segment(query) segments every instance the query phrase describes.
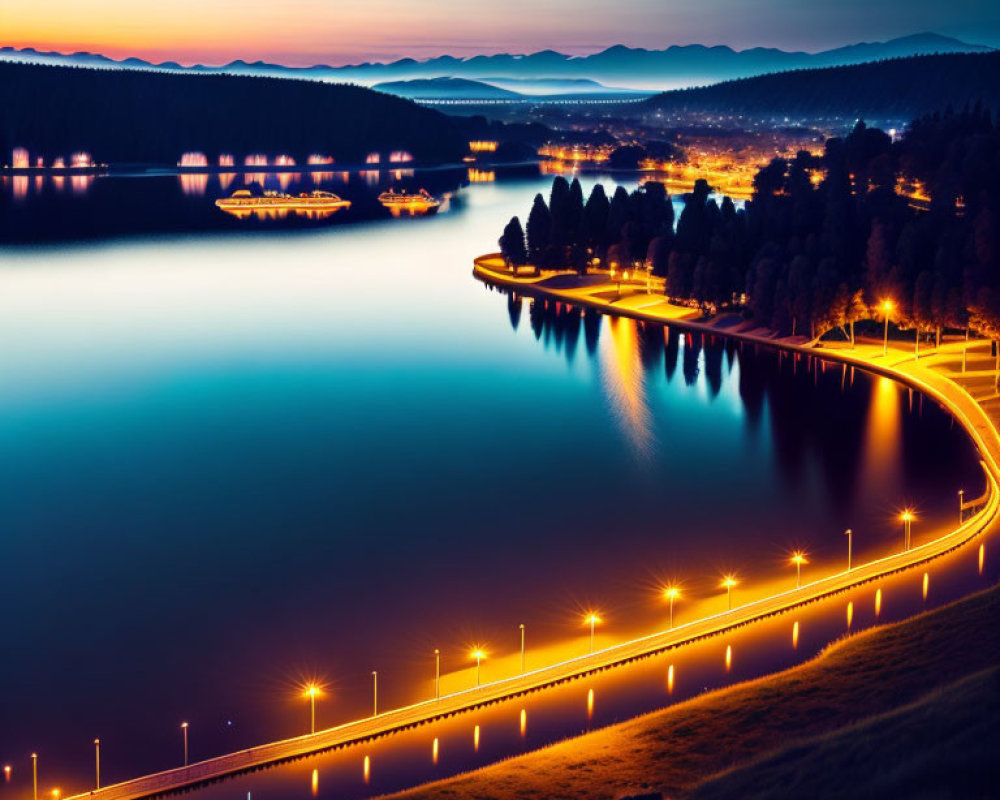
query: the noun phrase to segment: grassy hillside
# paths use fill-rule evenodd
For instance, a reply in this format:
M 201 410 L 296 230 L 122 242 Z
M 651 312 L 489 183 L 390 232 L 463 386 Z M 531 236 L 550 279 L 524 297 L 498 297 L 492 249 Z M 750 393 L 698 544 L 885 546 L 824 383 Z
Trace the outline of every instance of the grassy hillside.
M 980 101 L 988 108 L 1000 109 L 1000 51 L 980 54 L 939 54 L 887 60 L 849 66 L 796 70 L 725 82 L 706 87 L 666 92 L 649 99 L 640 107 L 643 113 L 654 111 L 714 111 L 722 113 L 777 113 L 799 116 L 913 117 L 944 108 L 950 104 L 957 108 Z
M 1000 588 L 995 588 L 897 625 L 866 631 L 832 647 L 811 663 L 696 699 L 474 772 L 397 795 L 400 800 L 477 797 L 481 800 L 513 800 L 532 796 L 549 800 L 601 800 L 645 793 L 713 800 L 724 798 L 947 797 L 988 797 L 997 784 L 1000 735 L 993 724 L 1000 700 L 997 666 L 1000 662 Z
M 310 153 L 330 154 L 339 160 L 356 160 L 371 151 L 408 150 L 421 160 L 460 159 L 465 143 L 454 123 L 446 116 L 403 99 L 359 87 L 297 80 L 223 75 L 191 75 L 146 71 L 110 70 L 0 63 L 0 151 L 8 161 L 11 147 L 20 146 L 49 157 L 86 149 L 100 162 L 175 162 L 184 151 L 202 151 L 212 159 L 223 151 L 241 157 L 248 153 L 288 154 L 304 161 Z

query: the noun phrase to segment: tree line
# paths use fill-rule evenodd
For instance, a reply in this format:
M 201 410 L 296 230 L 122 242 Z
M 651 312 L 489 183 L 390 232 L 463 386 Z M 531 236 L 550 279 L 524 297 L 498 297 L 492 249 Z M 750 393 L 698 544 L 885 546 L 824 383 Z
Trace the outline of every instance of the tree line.
M 647 266 L 665 279 L 665 294 L 675 300 L 698 303 L 708 311 L 732 307 L 781 334 L 817 337 L 838 326 L 853 337 L 853 322 L 886 314 L 885 300 L 891 302 L 890 318 L 899 326 L 939 335 L 946 328 L 971 330 L 1000 340 L 1000 128 L 991 113 L 977 105 L 957 112 L 950 109 L 914 120 L 896 142 L 882 131 L 859 122 L 848 136 L 828 139 L 820 156 L 801 152 L 791 159 L 774 159 L 755 174 L 753 198 L 740 209 L 728 198 L 717 200 L 703 179 L 685 196 L 678 219 L 663 184 L 648 183 L 630 192 L 619 186 L 609 200 L 601 184 L 584 200 L 579 182 L 556 177 L 548 200 L 537 194 L 523 229 L 517 216 L 508 223 L 499 242 L 508 263 L 584 270 L 596 257 L 602 265 Z M 909 197 L 899 189 L 919 182 L 928 199 Z
M 407 150 L 420 160 L 458 160 L 466 150 L 467 138 L 460 122 L 409 101 L 360 87 L 303 80 L 218 74 L 194 75 L 125 69 L 111 70 L 0 62 L 0 151 L 9 155 L 12 148 L 20 146 L 48 159 L 80 150 L 89 151 L 98 162 L 175 163 L 184 151 L 206 152 L 212 162 L 221 152 L 241 157 L 250 153 L 287 154 L 304 161 L 311 153 L 332 155 L 339 160 L 362 160 L 369 151 Z

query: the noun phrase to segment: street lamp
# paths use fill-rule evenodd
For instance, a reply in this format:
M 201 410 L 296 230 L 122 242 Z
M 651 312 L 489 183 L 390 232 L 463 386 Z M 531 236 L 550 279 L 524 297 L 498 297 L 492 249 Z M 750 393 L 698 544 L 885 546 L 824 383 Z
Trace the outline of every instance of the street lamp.
M 808 563 L 806 556 L 802 551 L 795 551 L 790 558 L 790 562 L 796 566 L 797 573 L 796 586 L 797 589 L 801 587 L 801 566 Z
M 594 653 L 595 631 L 595 625 L 603 621 L 596 614 L 592 613 L 585 618 L 585 622 L 589 624 L 590 628 L 590 652 Z
M 728 610 L 732 610 L 732 588 L 739 584 L 734 576 L 730 574 L 725 576 L 721 584 L 721 588 L 725 588 L 727 592 Z
M 964 510 L 963 505 L 964 493 L 964 489 L 958 490 L 959 506 L 959 525 L 961 526 L 964 520 Z
M 480 649 L 476 649 L 471 652 L 470 657 L 476 659 L 476 685 L 478 688 L 481 684 L 481 661 L 486 655 L 484 651 Z
M 885 317 L 883 353 L 883 357 L 886 357 L 887 353 L 887 344 L 888 330 L 889 316 L 894 306 L 893 301 L 886 299 L 881 302 L 881 308 L 884 313 Z
M 322 689 L 314 683 L 310 683 L 305 688 L 302 696 L 309 698 L 311 711 L 311 733 L 315 733 L 315 708 L 316 698 L 322 696 Z
M 852 568 L 852 538 L 853 534 L 851 529 L 848 529 L 844 532 L 848 539 L 848 563 L 847 568 L 849 572 Z
M 440 699 L 440 651 L 436 648 L 434 652 L 435 656 L 435 698 Z
M 664 597 L 669 601 L 670 613 L 670 629 L 672 629 L 674 625 L 674 601 L 680 597 L 680 590 L 675 586 L 669 586 L 664 591 Z
M 377 671 L 372 671 L 371 673 L 373 680 L 373 716 L 378 716 L 378 690 Z
M 616 281 L 616 287 L 616 291 L 619 298 L 621 293 L 621 288 L 620 277 L 616 280 L 617 268 L 617 262 L 612 262 L 610 266 L 609 275 L 611 279 Z
M 521 673 L 523 674 L 525 671 L 525 626 L 522 622 L 519 626 L 521 639 Z
M 188 733 L 189 723 L 185 721 L 181 723 L 180 727 L 182 731 L 183 739 L 183 765 L 188 766 Z
M 36 753 L 31 753 L 33 772 L 33 800 L 38 800 L 37 761 L 38 757 Z
M 904 551 L 910 550 L 911 540 L 911 525 L 914 515 L 910 509 L 905 509 L 902 513 L 900 517 L 903 523 L 904 543 Z
M 100 789 L 100 738 L 94 740 L 95 750 L 95 773 L 96 771 L 95 789 Z

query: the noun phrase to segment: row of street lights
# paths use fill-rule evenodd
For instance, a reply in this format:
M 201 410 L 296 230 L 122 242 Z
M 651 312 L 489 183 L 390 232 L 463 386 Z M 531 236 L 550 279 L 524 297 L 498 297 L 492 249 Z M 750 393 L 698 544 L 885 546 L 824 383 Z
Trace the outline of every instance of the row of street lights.
M 312 681 L 303 688 L 302 696 L 310 701 L 310 733 L 316 733 L 316 700 L 324 695 L 323 687 Z M 903 551 L 908 551 L 912 545 L 912 523 L 916 518 L 915 512 L 907 506 L 898 517 L 903 525 Z M 669 629 L 674 629 L 674 608 L 676 601 L 682 599 L 682 593 L 677 585 L 670 585 L 663 589 L 662 596 L 669 604 Z M 807 553 L 801 550 L 791 552 L 788 562 L 796 567 L 796 589 L 801 588 L 801 578 L 802 566 L 809 563 Z M 723 576 L 720 586 L 727 593 L 727 609 L 731 612 L 733 589 L 740 584 L 736 574 L 730 573 Z M 589 626 L 590 640 L 590 654 L 595 651 L 595 627 L 603 621 L 597 613 L 589 612 L 584 618 L 584 623 Z M 476 661 L 476 687 L 481 687 L 481 663 L 487 656 L 485 650 L 477 646 L 470 653 L 470 658 Z M 440 649 L 434 649 L 435 665 L 434 689 L 435 699 L 440 699 L 441 658 Z M 186 767 L 189 762 L 188 737 L 189 724 L 186 720 L 179 725 L 183 739 L 183 763 Z M 526 650 L 525 626 L 522 622 L 519 626 L 520 636 L 520 671 L 524 674 Z M 95 739 L 95 787 L 100 790 L 100 739 Z M 374 669 L 371 673 L 373 684 L 373 716 L 378 716 L 378 673 Z M 38 800 L 37 754 L 32 752 L 33 784 L 33 800 Z M 852 560 L 853 534 L 852 529 L 845 529 L 848 541 L 847 564 L 848 572 L 853 568 Z M 959 489 L 959 523 L 964 522 L 964 491 Z M 5 780 L 10 780 L 11 766 L 4 766 Z M 60 790 L 55 788 L 52 792 L 53 800 L 59 800 Z

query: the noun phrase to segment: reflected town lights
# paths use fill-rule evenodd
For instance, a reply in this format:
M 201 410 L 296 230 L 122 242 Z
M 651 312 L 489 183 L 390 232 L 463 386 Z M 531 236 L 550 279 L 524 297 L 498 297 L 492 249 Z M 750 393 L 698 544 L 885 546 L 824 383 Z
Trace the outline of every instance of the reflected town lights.
M 589 688 L 587 696 L 587 718 L 589 722 L 592 719 L 594 707 L 594 692 L 593 688 Z
M 474 726 L 473 739 L 474 751 L 478 753 L 480 742 L 480 727 L 478 724 Z
M 979 576 L 983 574 L 984 565 L 985 545 L 984 543 L 981 543 L 979 548 L 978 555 L 978 570 Z
M 366 755 L 363 762 L 363 777 L 365 784 L 369 783 L 370 779 L 371 770 L 370 763 L 370 757 Z
M 314 797 L 318 795 L 318 769 L 313 769 L 311 776 L 311 793 Z
M 520 717 L 519 721 L 520 729 L 520 734 L 523 738 L 526 734 L 526 709 L 522 708 L 520 712 Z
M 922 586 L 922 599 L 926 601 L 928 595 L 929 585 L 929 573 L 923 573 Z
M 727 672 L 731 669 L 732 661 L 732 645 L 727 645 L 725 655 L 725 667 Z
M 801 551 L 795 551 L 790 558 L 790 562 L 796 566 L 796 588 L 801 588 L 801 568 L 803 564 L 807 564 L 809 563 L 805 554 Z
M 670 664 L 668 668 L 667 679 L 667 683 L 668 693 L 672 694 L 674 689 L 675 675 L 675 668 L 673 664 Z
M 851 627 L 853 619 L 853 601 L 849 601 L 847 608 L 846 614 L 847 626 L 848 630 Z
M 797 649 L 798 642 L 799 638 L 799 633 L 800 627 L 798 621 L 795 621 L 793 625 L 792 638 L 793 649 Z
M 432 745 L 432 761 L 434 765 L 438 765 L 439 755 L 439 741 L 438 737 L 434 737 Z
M 882 600 L 882 589 L 880 588 L 876 590 L 875 599 L 875 614 L 877 618 L 881 612 Z

